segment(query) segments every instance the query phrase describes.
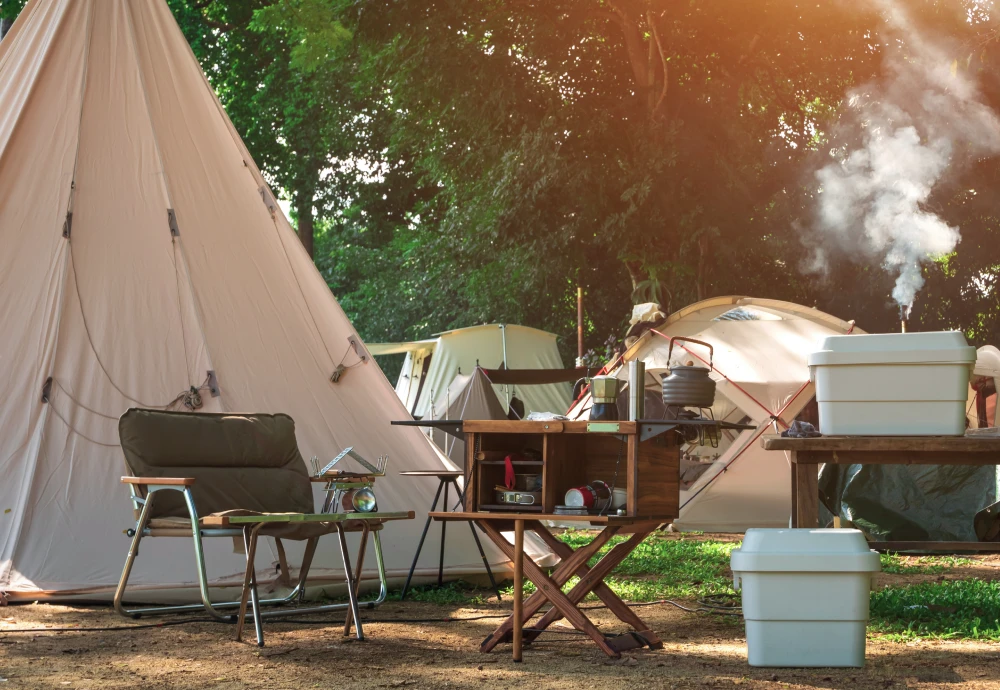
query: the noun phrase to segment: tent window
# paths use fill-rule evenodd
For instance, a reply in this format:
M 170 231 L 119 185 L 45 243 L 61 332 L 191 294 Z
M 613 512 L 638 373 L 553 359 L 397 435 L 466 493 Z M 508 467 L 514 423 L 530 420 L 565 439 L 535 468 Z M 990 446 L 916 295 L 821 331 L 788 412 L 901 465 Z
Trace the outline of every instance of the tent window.
M 771 312 L 762 311 L 745 307 L 736 307 L 716 317 L 713 321 L 756 321 L 765 320 L 769 321 L 780 320 L 784 320 L 779 316 Z

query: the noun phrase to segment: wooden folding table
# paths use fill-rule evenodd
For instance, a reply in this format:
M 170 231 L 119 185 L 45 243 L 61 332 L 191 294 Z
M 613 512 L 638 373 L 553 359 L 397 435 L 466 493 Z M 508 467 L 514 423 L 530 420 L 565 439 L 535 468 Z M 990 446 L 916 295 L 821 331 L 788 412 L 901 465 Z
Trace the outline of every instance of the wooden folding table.
M 603 581 L 652 531 L 666 525 L 677 515 L 679 500 L 679 459 L 682 436 L 673 432 L 679 423 L 670 421 L 628 422 L 465 420 L 447 422 L 446 432 L 463 436 L 466 450 L 464 512 L 431 512 L 431 518 L 444 521 L 474 521 L 514 564 L 515 586 L 515 613 L 481 644 L 481 651 L 489 652 L 502 642 L 513 642 L 515 660 L 521 661 L 523 643 L 530 643 L 561 617 L 592 639 L 608 656 L 619 657 L 621 650 L 646 646 L 657 649 L 663 645 L 652 630 Z M 624 506 L 584 515 L 556 514 L 555 507 L 564 503 L 567 490 L 599 481 L 625 491 Z M 607 638 L 587 617 L 578 605 L 592 591 L 615 616 L 635 630 L 632 634 Z M 504 504 L 497 488 L 503 485 L 508 465 L 517 474 L 539 475 L 542 488 L 528 496 L 529 504 Z M 575 550 L 558 539 L 545 525 L 547 521 L 566 522 L 601 530 L 590 543 Z M 550 575 L 523 552 L 524 531 L 534 532 L 563 560 Z M 592 568 L 587 564 L 615 535 L 629 535 L 626 540 L 613 546 Z M 536 585 L 537 591 L 524 602 L 521 591 L 524 576 Z M 546 603 L 551 606 L 533 626 L 525 627 Z M 576 575 L 581 580 L 566 593 L 561 588 Z M 516 533 L 513 546 L 501 535 L 504 530 Z
M 437 520 L 474 520 L 494 543 L 514 564 L 514 612 L 480 645 L 480 651 L 489 652 L 502 642 L 513 642 L 513 660 L 522 661 L 522 645 L 533 641 L 553 623 L 563 618 L 589 637 L 609 656 L 619 658 L 623 650 L 645 647 L 660 649 L 663 645 L 653 630 L 604 582 L 604 578 L 634 550 L 648 534 L 663 526 L 662 521 L 614 516 L 575 516 L 515 513 L 499 514 L 435 512 L 430 515 Z M 632 634 L 612 637 L 605 636 L 577 605 L 592 591 L 616 617 L 633 628 Z M 542 520 L 572 521 L 602 529 L 589 544 L 575 550 L 560 540 L 542 524 Z M 550 575 L 525 554 L 523 543 L 525 529 L 534 532 L 563 560 Z M 629 538 L 613 547 L 591 568 L 588 563 L 616 534 L 630 534 Z M 537 590 L 525 601 L 523 597 L 523 577 L 533 582 Z M 533 626 L 524 627 L 547 602 L 552 606 Z M 562 587 L 577 574 L 581 580 L 568 592 L 564 593 Z M 515 544 L 510 544 L 501 532 L 514 530 Z

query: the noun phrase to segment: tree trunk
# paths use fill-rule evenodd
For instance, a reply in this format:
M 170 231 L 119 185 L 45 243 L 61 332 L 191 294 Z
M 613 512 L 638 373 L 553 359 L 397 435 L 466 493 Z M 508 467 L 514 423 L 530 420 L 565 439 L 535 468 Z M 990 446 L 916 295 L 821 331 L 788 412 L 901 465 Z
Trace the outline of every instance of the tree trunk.
M 633 303 L 636 301 L 638 288 L 640 283 L 648 279 L 648 275 L 642 270 L 642 263 L 639 261 L 623 261 L 629 274 L 632 286 L 632 299 Z
M 696 278 L 696 297 L 699 302 L 706 298 L 706 293 L 707 273 L 708 269 L 707 265 L 710 247 L 709 242 L 709 235 L 704 231 L 698 239 L 698 258 Z
M 297 219 L 297 230 L 300 241 L 310 257 L 313 257 L 314 251 L 314 234 L 315 224 L 313 214 L 313 194 L 310 192 L 300 192 L 296 197 L 296 202 L 295 207 Z
M 13 23 L 13 19 L 4 18 L 0 18 L 0 41 L 4 38 L 10 29 Z

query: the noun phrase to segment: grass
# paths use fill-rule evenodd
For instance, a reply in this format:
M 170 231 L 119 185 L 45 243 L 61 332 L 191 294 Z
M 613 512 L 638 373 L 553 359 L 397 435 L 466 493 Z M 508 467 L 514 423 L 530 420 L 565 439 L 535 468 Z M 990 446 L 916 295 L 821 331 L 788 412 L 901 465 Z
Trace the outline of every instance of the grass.
M 872 593 L 869 632 L 891 640 L 936 639 L 983 639 L 1000 641 L 1000 581 L 969 579 L 889 586 Z M 652 534 L 606 579 L 607 585 L 626 601 L 682 600 L 690 602 L 709 597 L 740 598 L 734 591 L 728 569 L 731 552 L 739 543 L 687 538 L 668 538 Z M 976 563 L 972 559 L 952 556 L 925 556 L 905 558 L 896 554 L 886 554 L 881 557 L 882 570 L 887 573 L 901 575 L 936 575 Z M 412 589 L 406 599 L 449 605 L 480 605 L 492 599 L 492 592 L 466 583 L 452 582 L 439 589 L 432 586 Z M 594 533 L 569 530 L 560 535 L 560 539 L 574 548 L 588 544 Z M 591 565 L 615 545 L 623 541 L 625 537 L 615 537 L 591 560 Z M 508 598 L 512 593 L 512 586 L 508 582 L 501 590 Z M 568 591 L 579 579 L 574 577 L 563 589 Z M 533 584 L 525 582 L 526 593 L 534 592 Z M 397 591 L 389 594 L 391 601 L 400 599 Z
M 970 559 L 952 556 L 924 556 L 912 558 L 909 562 L 903 561 L 902 557 L 897 554 L 881 554 L 881 561 L 882 571 L 890 574 L 939 574 L 960 566 L 970 565 L 974 562 Z
M 1000 582 L 969 579 L 922 583 L 899 587 L 888 587 L 872 592 L 870 631 L 882 634 L 889 639 L 908 640 L 920 638 L 929 639 L 977 639 L 1000 640 Z

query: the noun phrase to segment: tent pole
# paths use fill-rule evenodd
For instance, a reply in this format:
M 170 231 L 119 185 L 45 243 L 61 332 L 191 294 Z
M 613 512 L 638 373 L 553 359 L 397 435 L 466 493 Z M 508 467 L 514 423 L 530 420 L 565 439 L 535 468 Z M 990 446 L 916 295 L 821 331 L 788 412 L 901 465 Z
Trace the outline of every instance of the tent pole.
M 583 298 L 582 287 L 577 287 L 577 314 L 578 322 L 577 326 L 578 348 L 578 355 L 576 365 L 578 368 L 583 366 L 584 348 L 583 323 Z
M 510 368 L 507 358 L 507 353 L 506 330 L 505 324 L 500 324 L 499 327 L 501 330 L 503 355 L 503 366 L 506 370 Z M 505 389 L 507 408 L 508 414 L 510 409 L 510 389 L 508 385 L 505 385 Z

